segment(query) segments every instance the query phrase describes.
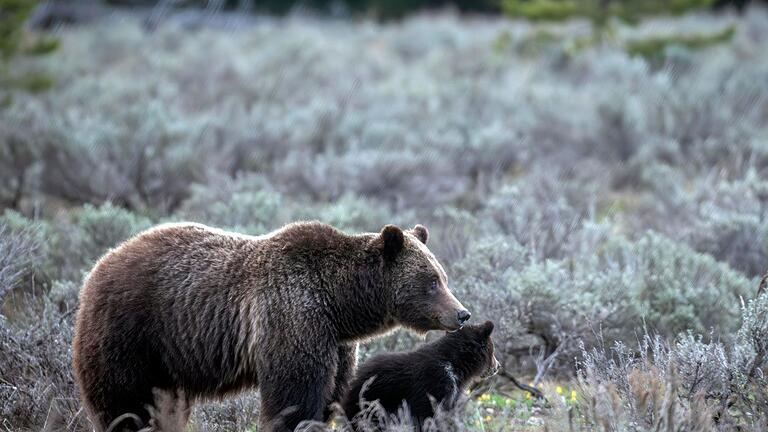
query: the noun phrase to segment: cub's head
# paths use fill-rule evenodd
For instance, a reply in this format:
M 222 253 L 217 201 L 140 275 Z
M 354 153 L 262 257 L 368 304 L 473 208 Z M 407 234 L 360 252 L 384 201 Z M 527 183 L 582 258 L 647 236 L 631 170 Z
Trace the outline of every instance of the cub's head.
M 449 292 L 446 274 L 442 266 L 426 246 L 429 235 L 427 229 L 421 225 L 416 225 L 413 229 L 403 230 L 393 225 L 386 225 L 375 240 L 382 258 L 384 286 L 391 300 L 393 318 L 400 324 L 416 331 L 442 330 L 453 331 L 460 329 L 470 317 L 470 312 Z
M 494 355 L 494 346 L 491 336 L 494 326 L 493 322 L 487 321 L 482 324 L 465 326 L 460 330 L 445 337 L 445 343 L 442 344 L 446 355 L 453 359 L 453 363 L 458 366 L 469 375 L 486 379 L 496 374 L 500 368 L 500 364 Z

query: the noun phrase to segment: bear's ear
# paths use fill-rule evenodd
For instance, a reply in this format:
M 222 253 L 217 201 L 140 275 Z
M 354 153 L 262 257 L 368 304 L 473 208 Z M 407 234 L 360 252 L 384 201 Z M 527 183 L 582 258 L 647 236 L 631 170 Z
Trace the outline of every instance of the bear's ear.
M 400 227 L 393 225 L 387 225 L 382 228 L 381 235 L 383 242 L 383 253 L 386 258 L 394 258 L 403 248 L 404 244 L 404 234 Z
M 411 231 L 423 244 L 427 244 L 429 233 L 426 227 L 420 224 L 417 224 Z
M 494 327 L 494 323 L 492 321 L 488 320 L 481 327 L 481 333 L 482 337 L 486 338 L 490 336 L 493 331 Z

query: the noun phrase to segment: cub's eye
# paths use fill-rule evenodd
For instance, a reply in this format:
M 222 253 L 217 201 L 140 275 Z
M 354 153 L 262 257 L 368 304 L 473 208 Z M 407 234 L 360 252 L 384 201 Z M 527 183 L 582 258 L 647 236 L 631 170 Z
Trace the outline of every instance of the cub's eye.
M 430 285 L 430 290 L 432 291 L 436 291 L 438 287 L 438 282 L 435 280 L 433 280 Z

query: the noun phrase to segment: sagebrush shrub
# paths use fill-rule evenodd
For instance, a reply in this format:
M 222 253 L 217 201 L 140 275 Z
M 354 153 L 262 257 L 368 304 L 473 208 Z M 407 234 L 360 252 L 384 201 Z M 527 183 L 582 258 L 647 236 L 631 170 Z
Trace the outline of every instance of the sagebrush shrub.
M 606 394 L 599 389 L 612 388 L 608 394 L 622 410 L 613 410 L 610 417 L 594 412 L 587 413 L 593 423 L 612 422 L 614 428 L 620 430 L 650 430 L 659 425 L 670 425 L 676 430 L 762 430 L 768 423 L 766 407 L 765 376 L 768 360 L 765 342 L 768 332 L 764 319 L 768 313 L 768 295 L 763 294 L 742 307 L 742 323 L 735 339 L 726 343 L 717 340 L 705 341 L 689 332 L 682 334 L 671 344 L 662 338 L 645 333 L 639 340 L 639 346 L 631 347 L 619 342 L 610 347 L 603 345 L 583 351 L 583 359 L 580 365 L 581 382 L 592 398 L 604 398 Z
M 601 258 L 605 267 L 621 271 L 627 284 L 627 291 L 638 311 L 652 329 L 666 335 L 673 335 L 688 329 L 704 335 L 712 331 L 718 334 L 727 334 L 738 327 L 740 299 L 754 291 L 753 284 L 746 278 L 726 265 L 718 262 L 709 255 L 698 253 L 685 246 L 657 234 L 648 233 L 635 242 L 628 243 L 622 240 L 608 245 Z
M 196 221 L 218 227 L 224 227 L 254 234 L 260 234 L 278 227 L 286 218 L 281 210 L 284 205 L 282 195 L 272 190 L 257 178 L 244 178 L 231 181 L 216 182 L 209 186 L 195 185 L 191 188 L 191 196 L 184 201 L 177 215 L 187 220 Z
M 24 217 L 12 211 L 6 211 L 0 218 L 0 315 L 3 315 L 5 296 L 17 289 L 31 288 L 27 284 L 35 284 L 35 277 L 42 288 L 46 282 L 46 273 L 51 269 L 46 265 L 47 255 L 49 251 L 43 225 L 27 221 Z
M 72 313 L 62 314 L 43 297 L 39 297 L 37 302 L 26 302 L 22 311 L 30 317 L 35 316 L 34 324 L 15 325 L 0 316 L 0 364 L 0 368 L 3 372 L 3 380 L 0 387 L 0 425 L 10 430 L 87 430 L 89 425 L 80 408 L 71 371 L 71 341 L 73 334 L 73 317 Z
M 62 219 L 54 222 L 53 231 L 55 236 L 47 240 L 56 246 L 52 256 L 56 269 L 54 273 L 57 279 L 71 280 L 81 282 L 83 273 L 90 269 L 103 254 L 131 236 L 151 226 L 153 222 L 149 219 L 108 203 L 99 206 L 85 205 Z

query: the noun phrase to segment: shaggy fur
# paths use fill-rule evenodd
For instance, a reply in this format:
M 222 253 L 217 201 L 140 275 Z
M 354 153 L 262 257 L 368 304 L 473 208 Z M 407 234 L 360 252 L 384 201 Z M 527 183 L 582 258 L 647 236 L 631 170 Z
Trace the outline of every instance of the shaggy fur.
M 451 409 L 462 391 L 476 378 L 487 378 L 498 372 L 499 364 L 494 355 L 494 347 L 490 336 L 493 330 L 493 323 L 488 321 L 481 325 L 465 326 L 460 330 L 446 335 L 437 341 L 427 344 L 412 352 L 381 354 L 369 360 L 360 367 L 342 404 L 345 414 L 351 419 L 361 410 L 360 401 L 378 401 L 386 412 L 395 414 L 405 401 L 416 426 L 422 425 L 425 419 L 434 416 L 433 404 L 428 397 L 432 396 L 440 407 L 447 410 Z
M 153 389 L 185 394 L 189 403 L 258 386 L 262 395 L 261 430 L 293 430 L 302 419 L 321 420 L 329 403 L 339 399 L 355 366 L 358 341 L 386 332 L 401 324 L 417 331 L 460 328 L 466 310 L 448 290 L 445 271 L 426 247 L 427 230 L 420 226 L 408 231 L 389 225 L 379 233 L 347 235 L 324 223 L 294 223 L 267 235 L 258 237 L 235 234 L 196 224 L 174 224 L 157 226 L 129 240 L 102 257 L 90 273 L 81 292 L 73 346 L 73 363 L 76 380 L 89 416 L 99 432 L 124 412 L 137 414 L 145 424 L 150 416 L 145 406 L 153 404 Z

